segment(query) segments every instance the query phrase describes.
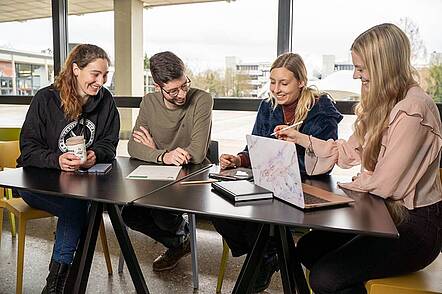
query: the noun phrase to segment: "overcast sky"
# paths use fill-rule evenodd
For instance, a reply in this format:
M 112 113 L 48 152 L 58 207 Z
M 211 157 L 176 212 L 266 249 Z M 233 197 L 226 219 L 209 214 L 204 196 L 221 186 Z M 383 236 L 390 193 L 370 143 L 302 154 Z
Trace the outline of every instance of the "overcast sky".
M 236 56 L 244 62 L 272 61 L 276 56 L 277 0 L 237 0 L 229 3 L 225 2 L 160 7 L 144 10 L 144 51 L 149 55 L 165 50 L 175 51 L 195 71 L 200 71 L 208 68 L 223 69 L 226 56 Z M 419 26 L 420 34 L 429 53 L 434 51 L 442 52 L 442 0 L 372 0 L 368 1 L 326 0 L 295 0 L 294 15 L 294 51 L 301 53 L 311 69 L 320 67 L 322 54 L 335 54 L 338 61 L 347 61 L 349 53 L 348 49 L 356 36 L 371 26 L 384 22 L 399 23 L 401 18 L 408 17 Z M 0 47 L 39 52 L 41 50 L 52 47 L 52 27 L 49 18 L 22 22 L 0 23 Z M 94 43 L 104 48 L 114 58 L 113 13 L 108 12 L 69 17 L 69 41 L 75 43 Z

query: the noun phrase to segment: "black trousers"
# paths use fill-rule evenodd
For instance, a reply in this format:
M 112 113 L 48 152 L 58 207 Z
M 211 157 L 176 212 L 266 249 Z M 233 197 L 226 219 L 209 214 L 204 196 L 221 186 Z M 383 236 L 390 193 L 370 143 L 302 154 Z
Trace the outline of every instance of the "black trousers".
M 217 231 L 224 239 L 227 243 L 231 251 L 233 257 L 237 257 L 249 253 L 252 249 L 255 241 L 256 241 L 260 226 L 259 224 L 252 222 L 234 220 L 222 219 L 212 219 L 212 223 Z
M 143 233 L 161 243 L 168 248 L 178 248 L 183 242 L 185 237 L 189 232 L 188 222 L 184 219 L 182 214 L 178 213 L 173 213 L 168 211 L 135 206 L 127 206 L 123 208 L 122 217 L 127 226 L 132 229 Z
M 302 262 L 310 271 L 310 285 L 315 294 L 338 293 L 366 293 L 364 282 L 376 278 L 380 278 L 414 272 L 424 268 L 437 258 L 442 248 L 442 201 L 429 206 L 411 210 L 408 219 L 397 227 L 400 237 L 396 239 L 321 231 L 312 231 L 301 238 L 297 245 L 299 256 Z
M 212 219 L 212 222 L 215 228 L 221 235 L 227 243 L 231 251 L 233 257 L 237 257 L 251 252 L 254 244 L 257 239 L 259 231 L 261 224 L 253 222 L 233 220 L 221 219 Z M 263 257 L 265 259 L 275 254 L 277 250 L 276 247 L 276 243 L 273 238 L 271 238 L 265 250 Z

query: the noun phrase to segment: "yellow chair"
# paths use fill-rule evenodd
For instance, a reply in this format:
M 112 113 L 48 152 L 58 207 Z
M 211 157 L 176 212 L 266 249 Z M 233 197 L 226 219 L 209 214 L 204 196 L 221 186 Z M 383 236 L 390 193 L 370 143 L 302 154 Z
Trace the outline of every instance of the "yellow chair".
M 3 222 L 3 210 L 6 206 L 5 207 L 5 203 L 2 198 L 0 201 L 0 228 L 2 228 Z M 2 233 L 0 230 L 0 247 L 1 245 L 1 237 Z
M 6 199 L 0 198 L 0 215 L 1 219 L 0 224 L 0 237 L 2 231 L 3 209 L 4 207 L 10 212 L 17 217 L 19 229 L 18 230 L 18 244 L 17 259 L 16 282 L 16 294 L 22 293 L 23 281 L 24 253 L 25 244 L 26 226 L 28 220 L 41 218 L 52 217 L 53 215 L 45 211 L 32 208 L 21 198 L 12 198 L 12 189 L 4 189 L 6 194 Z M 8 167 L 12 161 L 15 161 L 19 154 L 18 145 L 18 141 L 10 141 L 8 142 L 0 142 L 0 166 Z M 107 268 L 109 275 L 113 274 L 112 268 L 103 219 L 100 226 L 100 237 Z
M 419 294 L 442 293 L 442 252 L 435 261 L 424 269 L 417 272 L 405 275 L 380 279 L 375 279 L 371 280 L 366 283 L 366 289 L 369 294 Z
M 2 141 L 18 141 L 19 139 L 21 128 L 10 127 L 0 128 L 0 154 L 10 154 L 2 152 L 9 152 L 9 150 L 5 150 L 5 148 L 13 148 L 12 152 L 9 157 L 4 157 L 5 162 L 0 162 L 0 171 L 5 167 L 9 167 L 11 168 L 16 166 L 15 160 L 18 156 L 19 152 L 18 146 L 13 145 L 10 147 L 2 147 L 1 144 L 6 143 Z M 16 235 L 16 231 L 15 220 L 14 216 L 11 212 L 9 215 L 9 219 L 11 227 L 11 233 L 14 238 Z M 6 195 L 4 189 L 0 187 L 0 198 L 3 199 Z M 4 209 L 4 205 L 0 203 L 0 210 Z M 1 211 L 0 216 L 3 216 L 3 211 Z M 1 241 L 1 235 L 0 237 L 0 243 Z M 13 157 L 17 155 L 17 157 Z
M 16 160 L 20 153 L 19 148 L 19 141 L 0 141 L 0 171 L 6 168 L 16 168 Z M 5 198 L 7 199 L 12 198 L 12 193 L 6 193 L 8 189 L 0 188 L 0 202 L 1 216 L 3 216 L 3 209 L 5 206 L 3 202 Z M 15 219 L 13 214 L 9 212 L 9 219 L 11 227 L 11 231 L 12 237 L 16 237 L 16 232 Z M 1 132 L 5 130 L 0 128 L 0 135 L 5 135 Z M 0 235 L 0 242 L 1 240 L 1 233 Z M 10 136 L 6 138 L 12 138 Z
M 230 247 L 229 249 L 228 245 L 224 239 L 223 240 L 223 249 L 218 276 L 216 291 L 216 293 L 221 293 L 222 286 L 226 268 L 229 255 Z
M 19 139 L 21 128 L 5 127 L 7 128 L 0 128 L 0 141 L 14 141 L 19 140 Z

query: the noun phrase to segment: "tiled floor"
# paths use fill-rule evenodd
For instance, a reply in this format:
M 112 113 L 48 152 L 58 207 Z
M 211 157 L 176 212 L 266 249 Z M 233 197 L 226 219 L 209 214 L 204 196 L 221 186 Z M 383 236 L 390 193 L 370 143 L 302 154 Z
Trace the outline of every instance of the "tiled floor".
M 172 272 L 154 273 L 151 268 L 152 262 L 164 249 L 162 245 L 147 237 L 134 231 L 129 232 L 134 247 L 147 284 L 151 293 L 215 293 L 217 277 L 222 250 L 222 243 L 221 238 L 213 229 L 210 223 L 206 220 L 199 220 L 197 233 L 200 289 L 194 291 L 192 283 L 191 260 L 190 256 L 185 257 Z M 49 218 L 30 221 L 27 229 L 25 255 L 24 284 L 24 293 L 41 293 L 48 271 L 48 266 L 52 250 L 56 218 Z M 114 272 L 111 276 L 107 274 L 104 258 L 101 249 L 101 245 L 97 245 L 87 289 L 87 293 L 136 293 L 126 266 L 122 274 L 117 274 L 117 269 L 119 253 L 118 245 L 109 220 L 106 215 L 105 220 L 107 233 Z M 15 293 L 15 283 L 17 239 L 11 239 L 9 223 L 5 213 L 0 253 L 0 294 Z M 234 258 L 230 256 L 224 281 L 222 293 L 230 293 L 233 287 L 245 257 Z M 282 287 L 279 272 L 273 278 L 271 285 L 266 293 L 282 293 Z

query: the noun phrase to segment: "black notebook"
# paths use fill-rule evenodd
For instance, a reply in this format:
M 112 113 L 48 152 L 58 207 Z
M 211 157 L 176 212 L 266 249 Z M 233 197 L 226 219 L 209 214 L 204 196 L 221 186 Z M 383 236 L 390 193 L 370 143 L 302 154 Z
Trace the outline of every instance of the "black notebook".
M 235 202 L 240 201 L 254 200 L 265 199 L 270 199 L 273 197 L 273 193 L 270 191 L 254 184 L 255 183 L 244 180 L 240 180 L 238 181 L 226 181 L 216 182 L 211 184 L 214 190 L 224 196 Z

